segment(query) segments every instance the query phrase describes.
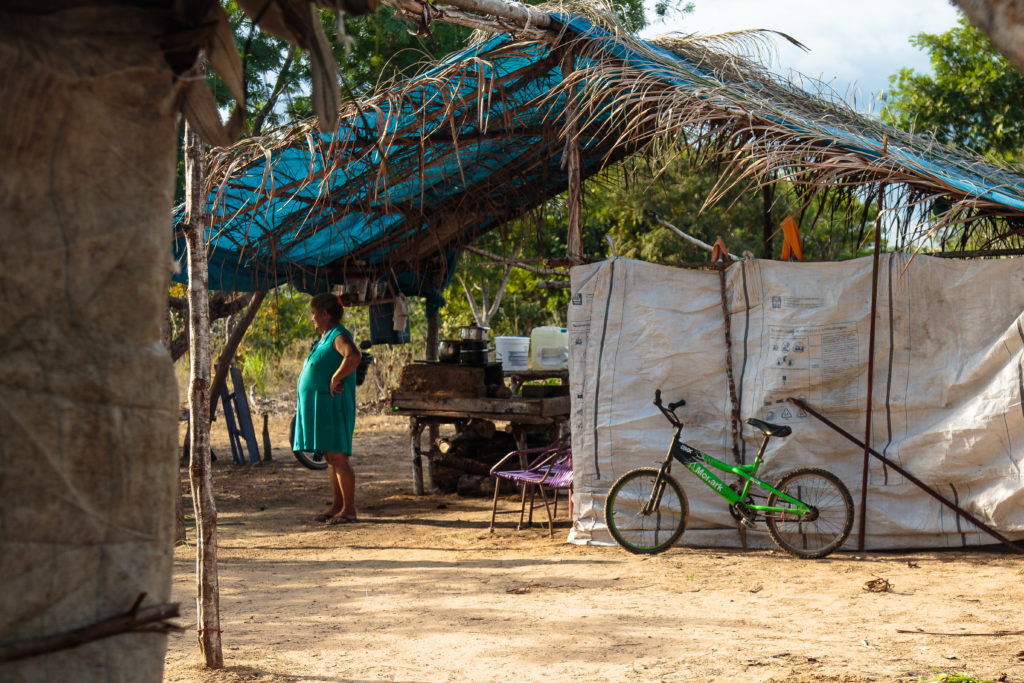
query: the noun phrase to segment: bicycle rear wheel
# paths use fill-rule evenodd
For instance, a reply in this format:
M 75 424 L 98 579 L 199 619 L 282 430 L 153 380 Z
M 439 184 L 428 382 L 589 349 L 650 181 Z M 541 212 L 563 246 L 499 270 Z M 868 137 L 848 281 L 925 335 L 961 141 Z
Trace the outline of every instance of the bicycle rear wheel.
M 771 539 L 782 549 L 800 558 L 813 559 L 825 557 L 840 547 L 848 537 L 853 525 L 854 511 L 852 496 L 840 479 L 828 471 L 814 468 L 801 468 L 784 475 L 775 488 L 811 507 L 812 513 L 809 518 L 797 513 L 766 513 L 766 522 Z M 790 505 L 773 492 L 768 498 L 767 505 L 785 507 Z
M 327 469 L 328 465 L 322 453 L 299 451 L 292 451 L 298 461 L 307 468 L 317 470 Z M 295 422 L 296 417 L 292 416 L 289 428 L 289 443 L 293 445 L 294 441 Z
M 653 554 L 661 552 L 675 544 L 685 530 L 688 508 L 686 496 L 675 479 L 667 474 L 661 479 L 665 486 L 656 509 L 647 514 L 642 511 L 650 498 L 659 474 L 659 468 L 639 468 L 627 472 L 612 485 L 605 502 L 605 520 L 610 533 L 616 542 L 627 551 L 639 554 Z

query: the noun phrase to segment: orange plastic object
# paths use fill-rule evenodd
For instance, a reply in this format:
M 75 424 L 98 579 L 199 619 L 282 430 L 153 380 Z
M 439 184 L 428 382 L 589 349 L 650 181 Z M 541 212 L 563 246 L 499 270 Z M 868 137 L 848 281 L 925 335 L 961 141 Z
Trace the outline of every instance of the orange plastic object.
M 798 225 L 792 216 L 787 216 L 782 222 L 781 226 L 784 238 L 781 255 L 781 260 L 803 260 L 803 256 L 801 238 Z
M 722 238 L 718 236 L 713 246 L 711 254 L 711 262 L 729 261 L 730 259 L 728 250 Z

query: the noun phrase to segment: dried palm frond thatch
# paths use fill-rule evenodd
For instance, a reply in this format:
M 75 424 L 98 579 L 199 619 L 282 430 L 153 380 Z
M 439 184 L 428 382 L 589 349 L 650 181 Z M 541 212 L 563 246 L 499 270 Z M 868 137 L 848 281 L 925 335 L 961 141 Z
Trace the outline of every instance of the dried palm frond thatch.
M 796 189 L 807 206 L 817 196 L 834 206 L 856 207 L 879 201 L 893 220 L 896 241 L 905 244 L 931 237 L 988 243 L 1014 239 L 1024 220 L 1024 181 L 1014 171 L 924 137 L 907 134 L 855 113 L 824 86 L 813 94 L 765 70 L 759 63 L 779 34 L 762 30 L 703 37 L 677 34 L 643 42 L 622 31 L 608 8 L 564 3 L 540 8 L 551 18 L 548 27 L 527 37 L 491 36 L 407 81 L 341 106 L 339 132 L 327 133 L 313 120 L 215 152 L 210 164 L 211 259 L 220 259 L 221 287 L 244 289 L 290 280 L 423 271 L 447 272 L 453 252 L 479 235 L 535 207 L 567 189 L 564 161 L 572 144 L 581 150 L 581 176 L 589 177 L 628 155 L 655 150 L 668 143 L 686 148 L 695 160 L 724 168 L 719 184 L 706 203 L 716 203 L 730 187 L 754 189 L 780 181 Z

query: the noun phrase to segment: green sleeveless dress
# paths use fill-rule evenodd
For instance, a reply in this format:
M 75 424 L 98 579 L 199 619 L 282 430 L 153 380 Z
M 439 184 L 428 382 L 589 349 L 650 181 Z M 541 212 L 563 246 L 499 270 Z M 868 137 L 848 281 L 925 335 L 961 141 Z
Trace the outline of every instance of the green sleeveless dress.
M 334 347 L 336 336 L 343 334 L 352 337 L 347 329 L 339 324 L 326 332 L 313 346 L 304 364 L 297 383 L 297 403 L 293 450 L 308 452 L 330 452 L 351 455 L 356 411 L 356 372 L 349 374 L 343 381 L 343 392 L 330 396 L 330 380 L 343 361 L 343 357 Z

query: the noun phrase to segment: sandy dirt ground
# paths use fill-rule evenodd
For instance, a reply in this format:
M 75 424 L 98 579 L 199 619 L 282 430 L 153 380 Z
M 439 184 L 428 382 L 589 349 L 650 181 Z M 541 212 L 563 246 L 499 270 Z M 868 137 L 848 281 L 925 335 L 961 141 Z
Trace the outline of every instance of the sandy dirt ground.
M 1024 557 L 999 548 L 961 552 L 860 553 L 843 551 L 823 560 L 800 561 L 777 551 L 739 551 L 678 547 L 655 557 L 633 556 L 615 547 L 579 547 L 565 543 L 569 526 L 563 504 L 553 539 L 542 526 L 516 531 L 518 499 L 502 497 L 497 530 L 489 532 L 491 500 L 444 495 L 413 496 L 407 421 L 389 416 L 360 418 L 356 436 L 359 523 L 331 527 L 311 520 L 329 501 L 326 473 L 303 468 L 287 448 L 287 416 L 272 417 L 273 464 L 233 466 L 221 422 L 214 423 L 215 484 L 219 518 L 219 580 L 225 668 L 213 671 L 202 668 L 195 633 L 194 546 L 176 549 L 173 600 L 181 602 L 184 631 L 170 636 L 165 671 L 166 681 L 399 681 L 405 683 L 439 681 L 920 681 L 961 672 L 986 680 L 1024 682 Z M 888 591 L 866 590 L 868 582 L 884 583 Z

